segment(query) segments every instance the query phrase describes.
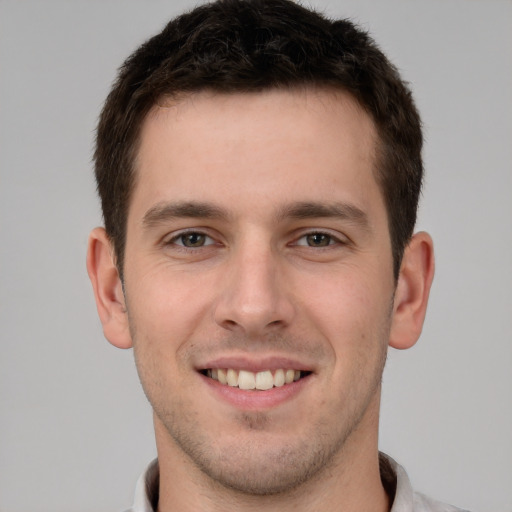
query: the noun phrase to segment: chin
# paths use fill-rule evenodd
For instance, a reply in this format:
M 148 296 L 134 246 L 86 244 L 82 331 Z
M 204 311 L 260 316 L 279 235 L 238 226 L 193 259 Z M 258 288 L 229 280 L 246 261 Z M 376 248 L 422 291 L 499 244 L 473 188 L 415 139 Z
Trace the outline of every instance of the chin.
M 209 459 L 204 456 L 195 462 L 205 474 L 222 486 L 246 495 L 276 495 L 292 491 L 311 479 L 327 466 L 331 455 L 322 451 L 314 453 L 311 449 L 299 450 L 287 447 L 273 450 L 260 448 L 259 443 L 253 443 L 250 448 L 242 447 L 235 450 L 231 449 L 223 458 L 218 459 L 217 456 Z
M 305 432 L 291 439 L 289 434 L 280 434 L 269 432 L 268 418 L 258 414 L 245 416 L 246 430 L 238 435 L 224 435 L 214 439 L 208 436 L 200 435 L 193 429 L 185 432 L 172 428 L 167 430 L 178 446 L 192 463 L 197 468 L 213 483 L 241 494 L 260 496 L 288 493 L 317 477 L 333 465 L 344 439 L 334 439 L 326 440 L 324 436 L 314 436 Z

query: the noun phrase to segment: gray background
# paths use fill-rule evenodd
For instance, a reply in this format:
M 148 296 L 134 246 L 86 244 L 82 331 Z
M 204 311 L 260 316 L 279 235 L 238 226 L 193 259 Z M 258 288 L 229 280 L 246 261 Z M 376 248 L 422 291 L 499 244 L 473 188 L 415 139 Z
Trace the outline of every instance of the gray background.
M 90 165 L 95 122 L 118 65 L 139 43 L 160 29 L 170 16 L 195 3 L 190 1 L 0 1 L 0 331 L 0 511 L 5 512 L 103 512 L 121 510 L 131 503 L 135 479 L 155 453 L 150 411 L 138 383 L 131 352 L 114 349 L 103 338 L 85 270 L 87 232 L 101 221 Z M 384 378 L 381 447 L 405 465 L 416 488 L 443 500 L 480 512 L 512 512 L 512 58 L 512 2 L 499 0 L 371 1 L 314 0 L 312 4 L 332 15 L 353 17 L 369 29 L 412 84 L 425 123 L 427 180 L 418 228 L 432 232 L 437 249 L 437 272 L 424 334 L 416 347 L 406 352 L 392 352 Z

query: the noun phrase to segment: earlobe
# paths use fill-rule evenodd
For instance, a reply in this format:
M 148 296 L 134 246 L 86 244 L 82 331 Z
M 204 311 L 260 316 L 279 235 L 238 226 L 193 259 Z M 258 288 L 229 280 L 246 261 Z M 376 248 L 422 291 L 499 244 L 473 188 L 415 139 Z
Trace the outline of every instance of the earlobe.
M 122 285 L 115 262 L 113 249 L 104 228 L 95 228 L 89 235 L 87 257 L 87 271 L 93 287 L 98 312 L 103 328 L 104 334 L 110 343 L 119 348 L 130 348 L 132 344 L 129 328 Z
M 421 333 L 426 312 L 429 294 L 434 274 L 434 262 L 433 243 L 431 238 L 426 232 L 421 232 L 414 235 L 404 251 L 398 282 L 395 292 L 392 321 L 389 345 L 394 348 L 405 349 L 412 347 L 418 339 Z

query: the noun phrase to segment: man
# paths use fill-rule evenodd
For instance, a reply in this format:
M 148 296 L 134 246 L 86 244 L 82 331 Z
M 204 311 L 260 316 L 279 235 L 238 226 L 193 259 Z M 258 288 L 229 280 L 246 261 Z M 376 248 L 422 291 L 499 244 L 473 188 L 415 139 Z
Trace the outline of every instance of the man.
M 413 345 L 420 336 L 434 270 L 433 245 L 428 233 L 413 234 L 422 176 L 420 119 L 406 85 L 372 40 L 348 21 L 330 21 L 287 0 L 225 0 L 202 6 L 170 22 L 162 32 L 145 43 L 126 61 L 104 107 L 98 129 L 95 165 L 105 224 L 90 234 L 87 264 L 106 338 L 117 347 L 133 347 L 139 376 L 153 410 L 158 457 L 139 481 L 133 511 L 288 510 L 426 511 L 457 510 L 413 492 L 403 469 L 378 450 L 378 424 L 381 381 L 388 346 L 404 349 Z

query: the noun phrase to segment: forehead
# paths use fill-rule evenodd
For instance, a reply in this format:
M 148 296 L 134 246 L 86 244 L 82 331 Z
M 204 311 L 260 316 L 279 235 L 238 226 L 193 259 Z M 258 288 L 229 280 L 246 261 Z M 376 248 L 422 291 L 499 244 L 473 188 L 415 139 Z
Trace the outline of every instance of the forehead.
M 197 93 L 175 100 L 163 100 L 150 111 L 142 126 L 136 169 L 137 177 L 132 207 L 169 200 L 221 202 L 233 208 L 263 201 L 267 207 L 279 208 L 282 202 L 319 200 L 344 201 L 343 194 L 357 191 L 360 196 L 367 195 L 368 189 L 377 187 L 374 176 L 377 135 L 373 121 L 349 94 L 339 91 L 321 89 L 273 90 L 258 93 L 221 94 L 210 92 Z M 239 197 L 246 197 L 240 204 Z

